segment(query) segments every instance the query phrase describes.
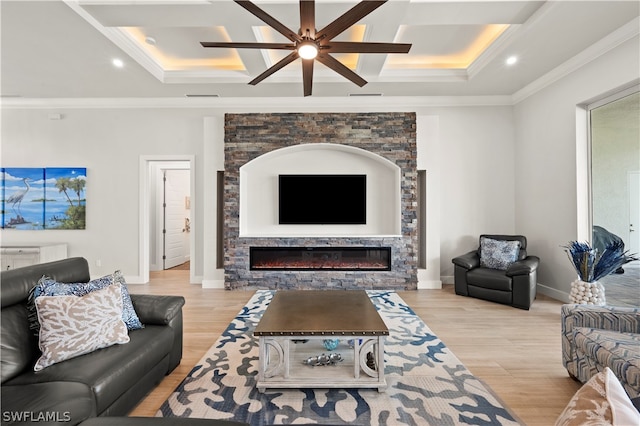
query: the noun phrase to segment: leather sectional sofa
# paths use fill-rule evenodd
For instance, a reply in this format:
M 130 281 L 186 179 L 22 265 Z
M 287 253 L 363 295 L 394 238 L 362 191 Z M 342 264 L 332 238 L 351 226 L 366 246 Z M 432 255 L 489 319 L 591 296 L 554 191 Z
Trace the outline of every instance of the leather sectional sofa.
M 179 364 L 182 356 L 183 325 L 182 310 L 184 297 L 131 294 L 134 309 L 145 328 L 129 331 L 130 342 L 110 346 L 51 365 L 40 371 L 34 371 L 34 364 L 39 356 L 38 338 L 29 328 L 27 302 L 30 291 L 43 275 L 64 283 L 88 282 L 90 278 L 88 263 L 84 258 L 72 258 L 59 261 L 5 271 L 0 274 L 1 288 L 1 398 L 2 424 L 62 424 L 72 426 L 97 416 L 125 416 L 139 401 Z

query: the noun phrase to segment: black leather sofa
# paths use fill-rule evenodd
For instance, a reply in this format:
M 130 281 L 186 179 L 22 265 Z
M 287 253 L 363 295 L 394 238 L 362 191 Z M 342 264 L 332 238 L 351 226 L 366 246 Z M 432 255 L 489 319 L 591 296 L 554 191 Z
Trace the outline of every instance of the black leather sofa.
M 60 282 L 88 282 L 90 278 L 88 263 L 84 258 L 78 257 L 0 272 L 1 326 L 1 398 L 2 424 L 76 425 L 87 419 L 99 416 L 125 416 L 139 401 L 179 364 L 182 357 L 183 335 L 182 307 L 185 301 L 182 296 L 131 295 L 135 310 L 145 328 L 129 332 L 130 341 L 125 344 L 111 346 L 55 364 L 35 373 L 33 366 L 40 353 L 37 338 L 29 328 L 27 302 L 30 290 L 42 276 L 46 275 Z

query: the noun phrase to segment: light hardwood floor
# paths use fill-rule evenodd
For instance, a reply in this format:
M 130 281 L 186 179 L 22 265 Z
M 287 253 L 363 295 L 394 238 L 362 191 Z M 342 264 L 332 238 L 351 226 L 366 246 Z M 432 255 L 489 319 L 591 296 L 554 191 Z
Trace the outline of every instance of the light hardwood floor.
M 580 384 L 569 378 L 561 360 L 560 331 L 560 302 L 540 294 L 529 311 L 522 310 L 485 301 L 455 295 L 452 285 L 445 285 L 442 290 L 423 290 L 398 292 L 401 296 L 472 373 L 490 387 L 526 425 L 552 425 Z M 143 400 L 130 414 L 136 416 L 154 416 L 161 405 L 196 364 L 254 292 L 207 289 L 188 283 L 189 271 L 166 271 L 152 274 L 150 284 L 129 286 L 131 293 L 166 294 L 179 294 L 187 298 L 184 310 L 184 354 L 180 366 Z

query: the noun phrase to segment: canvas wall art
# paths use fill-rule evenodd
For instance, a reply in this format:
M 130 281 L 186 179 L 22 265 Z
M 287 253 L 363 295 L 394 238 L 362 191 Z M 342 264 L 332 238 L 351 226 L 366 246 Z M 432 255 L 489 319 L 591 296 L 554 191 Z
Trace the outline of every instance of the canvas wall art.
M 53 167 L 51 168 L 1 168 L 1 179 L 2 215 L 1 225 L 3 229 L 31 230 L 54 229 L 86 229 L 86 168 Z

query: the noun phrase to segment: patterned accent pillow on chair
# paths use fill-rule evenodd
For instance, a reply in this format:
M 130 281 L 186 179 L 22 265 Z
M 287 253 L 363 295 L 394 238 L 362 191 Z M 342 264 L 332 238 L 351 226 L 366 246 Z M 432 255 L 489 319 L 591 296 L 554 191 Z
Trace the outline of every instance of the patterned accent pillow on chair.
M 497 240 L 485 237 L 481 237 L 480 244 L 480 267 L 502 270 L 506 270 L 514 262 L 518 259 L 520 248 L 520 242 L 518 241 Z
M 122 319 L 122 300 L 121 287 L 118 283 L 100 290 L 96 290 L 83 296 L 40 296 L 35 301 L 36 309 L 40 323 L 39 344 L 42 354 L 34 366 L 34 371 L 39 371 L 53 364 L 110 346 L 129 342 L 128 330 Z

